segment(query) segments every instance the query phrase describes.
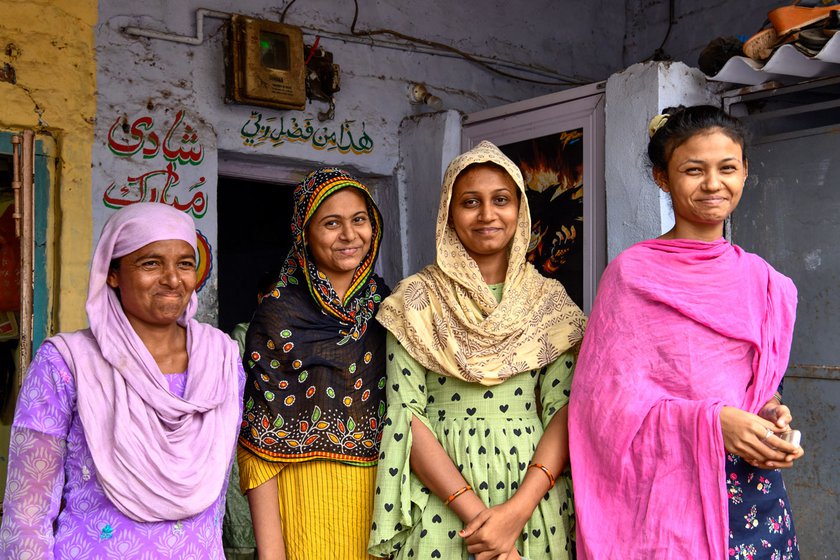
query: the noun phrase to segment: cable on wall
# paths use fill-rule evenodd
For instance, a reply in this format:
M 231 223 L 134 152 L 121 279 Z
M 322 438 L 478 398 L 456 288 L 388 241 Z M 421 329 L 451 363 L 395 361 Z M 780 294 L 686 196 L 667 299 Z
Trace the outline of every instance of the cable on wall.
M 457 48 L 438 42 L 419 38 L 407 35 L 397 31 L 386 28 L 374 30 L 357 31 L 355 27 L 357 22 L 359 11 L 358 0 L 354 0 L 354 15 L 351 27 L 351 34 L 355 36 L 367 36 L 387 34 L 410 42 L 417 43 L 457 54 L 466 60 L 475 64 L 493 73 L 512 79 L 544 85 L 565 86 L 580 85 L 585 82 L 575 80 L 551 81 L 536 80 L 516 75 L 500 70 Z M 297 0 L 291 0 L 290 5 Z
M 415 37 L 390 29 L 366 30 L 356 30 L 359 9 L 358 0 L 354 0 L 354 15 L 350 34 L 332 32 L 322 29 L 300 26 L 305 35 L 327 37 L 350 42 L 357 42 L 387 48 L 462 58 L 491 72 L 507 78 L 544 85 L 563 86 L 583 85 L 592 81 L 588 80 L 570 78 L 552 81 L 532 79 L 501 70 L 493 66 L 503 66 L 520 69 L 533 74 L 556 75 L 553 71 L 532 66 L 473 55 L 445 44 Z M 211 18 L 228 20 L 232 17 L 231 13 L 200 8 L 196 12 L 196 33 L 195 37 L 131 26 L 123 27 L 121 31 L 130 35 L 192 45 L 201 45 L 204 40 L 204 18 Z M 374 40 L 374 35 L 389 35 L 407 42 L 415 47 L 411 49 L 406 43 L 394 41 Z M 279 21 L 284 24 L 288 10 L 298 0 L 291 0 L 284 8 Z M 371 43 L 359 39 L 368 38 Z

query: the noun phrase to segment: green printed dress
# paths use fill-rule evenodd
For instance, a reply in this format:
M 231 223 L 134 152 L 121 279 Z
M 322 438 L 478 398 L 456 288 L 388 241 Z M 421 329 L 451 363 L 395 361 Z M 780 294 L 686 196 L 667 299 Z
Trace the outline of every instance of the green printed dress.
M 501 504 L 515 492 L 522 480 L 545 427 L 556 411 L 567 404 L 576 355 L 571 349 L 545 368 L 521 373 L 493 387 L 463 381 L 427 370 L 411 357 L 389 332 L 387 342 L 387 384 L 388 420 L 383 434 L 369 551 L 374 555 L 399 559 L 416 558 L 468 559 L 464 540 L 456 534 L 464 525 L 459 518 L 422 484 L 410 469 L 409 460 L 412 442 L 411 421 L 415 416 L 431 430 L 476 493 L 488 507 Z M 561 475 L 535 510 L 517 542 L 517 551 L 530 560 L 566 560 L 569 556 L 572 525 L 571 480 Z

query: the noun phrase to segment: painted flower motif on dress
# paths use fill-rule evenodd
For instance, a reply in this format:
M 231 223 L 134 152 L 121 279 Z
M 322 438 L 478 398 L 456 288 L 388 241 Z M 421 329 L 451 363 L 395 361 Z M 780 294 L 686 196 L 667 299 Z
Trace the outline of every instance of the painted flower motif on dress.
M 747 529 L 753 529 L 759 526 L 759 522 L 757 516 L 757 508 L 754 504 L 750 509 L 749 513 L 744 516 L 746 522 L 744 527 Z
M 740 487 L 740 483 L 738 480 L 736 473 L 731 473 L 727 480 L 728 497 L 733 504 L 741 504 L 743 500 L 742 499 L 742 495 L 743 491 Z
M 752 544 L 746 545 L 742 544 L 735 547 L 731 547 L 729 550 L 729 557 L 735 560 L 756 560 L 757 550 Z
M 756 488 L 764 494 L 769 494 L 772 484 L 772 483 L 762 476 L 760 475 L 758 485 L 757 483 Z
M 770 533 L 773 534 L 781 534 L 783 531 L 783 518 L 780 514 L 779 518 L 767 517 L 766 524 Z

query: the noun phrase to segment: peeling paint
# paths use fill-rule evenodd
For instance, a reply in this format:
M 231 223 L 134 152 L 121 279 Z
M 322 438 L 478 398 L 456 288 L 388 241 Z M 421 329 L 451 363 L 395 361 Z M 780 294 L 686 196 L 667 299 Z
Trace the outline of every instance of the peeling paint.
M 803 258 L 804 264 L 806 269 L 812 271 L 817 269 L 822 265 L 821 250 L 819 249 L 806 253 Z
M 0 81 L 7 82 L 13 84 L 17 83 L 16 82 L 15 68 L 8 63 L 4 63 L 2 68 L 0 68 Z

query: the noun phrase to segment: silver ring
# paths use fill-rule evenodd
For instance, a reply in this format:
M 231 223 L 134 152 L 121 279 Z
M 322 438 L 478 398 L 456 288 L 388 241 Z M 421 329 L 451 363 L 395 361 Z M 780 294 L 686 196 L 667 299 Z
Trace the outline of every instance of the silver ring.
M 774 435 L 774 431 L 770 429 L 768 429 L 766 434 L 764 438 L 760 441 L 763 443 L 767 443 L 768 439 L 773 435 Z

